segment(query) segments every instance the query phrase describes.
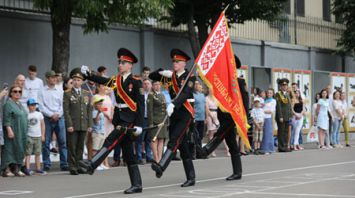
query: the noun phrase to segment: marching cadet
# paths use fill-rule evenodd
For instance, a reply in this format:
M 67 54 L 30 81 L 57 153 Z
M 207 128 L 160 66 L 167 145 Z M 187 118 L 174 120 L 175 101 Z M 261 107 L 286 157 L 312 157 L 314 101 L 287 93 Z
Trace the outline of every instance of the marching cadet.
M 63 106 L 65 121 L 67 132 L 68 158 L 69 170 L 71 175 L 78 175 L 78 173 L 86 173 L 78 167 L 78 162 L 82 159 L 84 147 L 84 143 L 87 132 L 91 132 L 92 128 L 91 127 L 93 123 L 92 114 L 92 107 L 89 100 L 89 92 L 81 89 L 84 77 L 81 73 L 80 68 L 76 68 L 71 71 L 70 76 L 73 80 L 73 88 L 68 90 L 64 92 Z
M 92 74 L 87 66 L 82 66 L 81 71 L 86 77 L 88 79 L 97 83 L 113 88 L 117 104 L 115 107 L 112 123 L 115 128 L 105 140 L 103 147 L 93 156 L 92 160 L 85 160 L 81 161 L 80 166 L 86 169 L 89 174 L 93 174 L 94 170 L 101 164 L 118 143 L 122 147 L 123 157 L 126 162 L 130 179 L 132 186 L 123 192 L 126 194 L 138 193 L 142 192 L 142 184 L 141 177 L 136 158 L 135 158 L 133 150 L 133 142 L 142 131 L 144 112 L 144 98 L 142 84 L 140 79 L 132 75 L 131 71 L 134 63 L 137 63 L 138 60 L 132 52 L 124 48 L 120 48 L 117 53 L 118 61 L 119 74 L 110 78 L 103 77 Z
M 239 147 L 236 140 L 236 126 L 234 121 L 229 113 L 223 112 L 218 107 L 217 115 L 220 122 L 220 126 L 214 136 L 201 150 L 197 150 L 200 156 L 202 156 L 205 158 L 215 150 L 221 142 L 222 142 L 224 138 L 228 146 L 231 157 L 233 171 L 232 175 L 226 178 L 226 180 L 236 180 L 241 179 L 242 175 L 242 167 Z M 238 77 L 238 82 L 242 96 L 243 103 L 247 116 L 248 114 L 248 108 L 249 104 L 248 93 L 246 88 L 246 84 L 244 79 Z M 241 63 L 238 57 L 235 55 L 235 60 L 237 69 L 241 67 Z
M 194 113 L 194 109 L 188 101 L 188 99 L 193 99 L 193 92 L 195 77 L 191 77 L 187 79 L 189 71 L 185 69 L 186 63 L 191 58 L 185 53 L 178 49 L 173 49 L 170 54 L 173 62 L 173 71 L 160 69 L 150 74 L 148 78 L 158 81 L 169 81 L 171 84 L 169 88 L 169 93 L 173 101 L 167 107 L 167 113 L 170 117 L 169 136 L 169 141 L 167 145 L 167 148 L 159 162 L 153 162 L 151 166 L 156 173 L 156 177 L 160 178 L 174 156 L 175 156 L 178 148 L 180 151 L 187 179 L 187 181 L 182 184 L 181 187 L 186 187 L 195 185 L 195 172 L 192 160 L 192 156 L 188 146 L 186 133 L 193 119 Z M 175 97 L 186 80 L 187 83 L 178 97 Z

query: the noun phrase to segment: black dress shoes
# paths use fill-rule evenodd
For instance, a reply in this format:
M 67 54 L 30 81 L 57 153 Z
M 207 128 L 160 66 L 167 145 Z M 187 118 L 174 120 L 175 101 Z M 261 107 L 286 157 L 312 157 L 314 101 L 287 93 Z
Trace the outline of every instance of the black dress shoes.
M 142 187 L 140 186 L 131 186 L 130 188 L 124 191 L 124 194 L 127 194 L 140 193 L 142 192 Z
M 195 184 L 195 180 L 188 180 L 182 184 L 181 183 L 181 187 L 185 187 L 194 186 Z
M 234 174 L 226 178 L 227 181 L 236 180 L 240 180 L 242 177 L 242 175 L 240 174 Z
M 161 177 L 163 173 L 162 169 L 159 164 L 155 163 L 157 162 L 152 162 L 151 167 L 156 173 L 156 177 L 159 178 Z

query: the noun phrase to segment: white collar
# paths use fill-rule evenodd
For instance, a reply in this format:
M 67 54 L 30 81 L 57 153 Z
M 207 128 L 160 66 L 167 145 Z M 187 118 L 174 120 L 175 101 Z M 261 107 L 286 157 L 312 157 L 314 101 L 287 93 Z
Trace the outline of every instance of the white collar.
M 128 72 L 122 75 L 123 79 L 124 82 L 127 78 L 131 73 L 132 72 Z
M 73 87 L 73 88 L 77 93 L 78 91 L 81 92 L 81 88 L 77 88 Z
M 180 72 L 176 72 L 177 77 L 180 77 L 184 72 L 185 74 L 185 69 Z
M 57 86 L 49 87 L 47 84 L 46 87 L 47 90 L 54 89 L 52 90 L 57 90 Z

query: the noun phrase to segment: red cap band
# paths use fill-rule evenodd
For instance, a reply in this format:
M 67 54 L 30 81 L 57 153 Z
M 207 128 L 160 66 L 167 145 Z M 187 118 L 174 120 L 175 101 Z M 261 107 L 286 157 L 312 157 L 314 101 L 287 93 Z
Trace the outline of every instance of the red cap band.
M 126 61 L 133 63 L 133 58 L 130 58 L 132 57 L 122 55 L 121 57 L 120 55 L 120 59 Z
M 179 55 L 174 55 L 173 60 L 184 61 L 186 62 L 187 61 L 186 57 Z

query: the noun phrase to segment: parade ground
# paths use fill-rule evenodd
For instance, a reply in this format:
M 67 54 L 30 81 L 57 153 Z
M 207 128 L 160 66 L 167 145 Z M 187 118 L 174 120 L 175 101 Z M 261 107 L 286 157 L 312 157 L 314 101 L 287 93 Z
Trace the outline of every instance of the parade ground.
M 315 145 L 306 145 L 306 150 L 288 153 L 276 153 L 269 155 L 251 155 L 242 157 L 243 169 L 243 180 L 226 182 L 225 178 L 232 173 L 230 157 L 224 157 L 224 151 L 220 148 L 217 153 L 218 157 L 205 160 L 194 160 L 197 182 L 195 186 L 181 189 L 180 184 L 185 181 L 185 176 L 181 161 L 173 161 L 160 179 L 157 179 L 148 164 L 140 166 L 143 183 L 143 194 L 123 195 L 124 190 L 130 186 L 128 175 L 126 167 L 118 167 L 103 171 L 96 171 L 93 176 L 87 175 L 71 176 L 68 172 L 52 171 L 45 176 L 34 176 L 22 178 L 0 178 L 0 197 L 36 198 L 41 197 L 65 198 L 98 197 L 102 198 L 125 197 L 146 197 L 197 198 L 218 197 L 235 198 L 240 197 L 247 198 L 278 198 L 287 197 L 291 198 L 302 197 L 308 198 L 319 197 L 350 198 L 355 198 L 355 147 L 326 150 L 315 149 Z M 353 146 L 355 142 L 351 142 Z

